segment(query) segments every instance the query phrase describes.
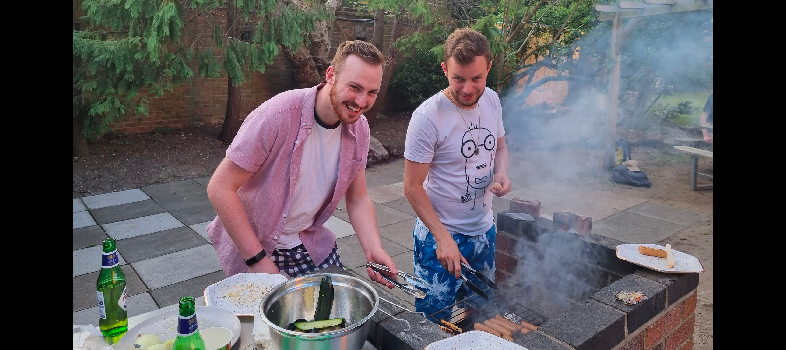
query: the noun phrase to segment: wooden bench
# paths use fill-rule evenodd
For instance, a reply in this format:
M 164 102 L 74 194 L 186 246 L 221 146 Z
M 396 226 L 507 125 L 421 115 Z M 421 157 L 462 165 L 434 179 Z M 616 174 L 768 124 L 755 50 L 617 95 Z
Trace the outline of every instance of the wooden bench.
M 706 157 L 710 159 L 713 159 L 713 152 L 711 151 L 701 149 L 687 146 L 674 146 L 675 149 L 691 156 L 690 190 L 694 191 L 701 189 L 713 189 L 713 184 L 699 185 L 697 183 L 697 177 L 701 177 L 709 179 L 711 182 L 714 176 L 701 173 L 698 172 L 698 161 L 699 157 Z

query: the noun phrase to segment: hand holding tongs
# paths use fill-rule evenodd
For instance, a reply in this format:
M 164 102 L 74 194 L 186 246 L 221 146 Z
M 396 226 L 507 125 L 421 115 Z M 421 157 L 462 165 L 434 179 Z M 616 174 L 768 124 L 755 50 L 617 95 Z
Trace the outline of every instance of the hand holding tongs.
M 388 277 L 384 274 L 380 273 L 380 276 L 384 279 L 400 289 L 409 295 L 421 299 L 426 297 L 426 293 L 412 285 L 404 285 Z M 408 280 L 408 282 L 413 281 L 419 283 L 424 281 L 416 276 L 406 273 L 407 272 L 398 271 L 398 275 Z M 390 269 L 386 266 L 378 264 L 371 262 L 367 262 L 367 266 L 373 269 L 378 272 L 382 271 L 386 272 L 390 272 Z M 425 286 L 425 283 L 420 284 Z
M 477 277 L 486 284 L 493 289 L 497 289 L 497 288 L 496 284 L 487 277 L 481 273 L 471 267 L 467 264 L 463 262 L 461 262 L 461 266 L 466 269 L 466 270 L 472 274 Z

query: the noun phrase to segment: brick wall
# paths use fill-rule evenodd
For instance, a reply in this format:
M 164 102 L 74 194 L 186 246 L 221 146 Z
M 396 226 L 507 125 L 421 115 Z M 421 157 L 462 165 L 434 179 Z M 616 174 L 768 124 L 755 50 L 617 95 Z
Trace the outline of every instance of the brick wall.
M 572 275 L 572 284 L 542 285 L 549 293 L 548 298 L 522 301 L 548 318 L 535 333 L 547 335 L 548 339 L 528 333 L 515 342 L 528 348 L 550 348 L 544 343 L 553 343 L 554 348 L 582 350 L 691 350 L 693 345 L 699 275 L 695 273 L 678 274 L 653 271 L 617 258 L 615 246 L 624 242 L 590 233 L 584 235 L 556 230 L 553 221 L 543 216 L 535 218 L 515 213 L 512 209 L 497 214 L 496 276 L 498 285 L 509 285 L 514 290 L 518 284 L 532 284 L 533 275 L 542 275 L 537 283 L 549 283 L 553 280 L 562 280 Z M 557 296 L 565 297 L 574 301 L 569 305 L 548 315 L 536 309 L 542 305 L 546 305 Z M 615 298 L 619 291 L 641 291 L 648 298 L 637 304 L 626 305 Z M 572 286 L 586 287 L 577 293 L 571 293 Z M 550 265 L 559 262 L 556 266 L 533 269 L 534 265 Z M 513 293 L 523 300 L 527 298 L 527 293 Z
M 195 70 L 195 76 L 189 81 L 184 82 L 172 92 L 166 92 L 162 98 L 149 98 L 149 114 L 145 116 L 134 116 L 110 125 L 110 130 L 114 132 L 133 133 L 143 132 L 165 127 L 174 128 L 201 125 L 219 125 L 223 123 L 226 109 L 226 100 L 228 87 L 226 73 L 222 73 L 221 77 L 201 79 Z M 281 92 L 295 88 L 295 82 L 292 65 L 282 53 L 276 57 L 274 63 L 265 67 L 265 73 L 252 73 L 251 78 L 241 85 L 241 103 L 240 114 L 242 119 L 263 102 Z M 337 45 L 344 40 L 354 40 L 359 36 L 365 36 L 365 41 L 373 41 L 373 23 L 367 23 L 337 20 L 330 31 L 331 43 L 331 57 L 335 52 Z M 373 18 L 373 14 L 363 14 L 342 7 L 336 12 L 337 17 L 354 18 Z M 82 22 L 77 18 L 82 15 L 81 1 L 75 0 L 73 4 L 73 24 L 79 23 L 83 30 L 87 24 Z M 210 28 L 200 24 L 202 18 L 197 16 L 197 26 L 202 37 L 210 38 Z M 390 39 L 389 29 L 386 29 L 382 51 L 386 54 Z M 224 59 L 218 55 L 217 59 L 220 63 Z
M 665 311 L 652 320 L 650 324 L 630 336 L 628 341 L 620 346 L 618 350 L 688 350 L 693 349 L 693 338 L 695 323 L 695 312 L 697 300 L 697 292 L 695 291 L 676 303 L 672 308 Z

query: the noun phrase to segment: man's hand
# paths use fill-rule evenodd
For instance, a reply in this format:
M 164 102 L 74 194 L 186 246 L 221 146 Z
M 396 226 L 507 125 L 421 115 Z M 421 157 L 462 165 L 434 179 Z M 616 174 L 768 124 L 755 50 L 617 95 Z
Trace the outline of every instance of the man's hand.
M 502 197 L 511 191 L 512 187 L 511 182 L 505 173 L 494 174 L 494 184 L 500 184 L 501 188 L 494 186 L 491 187 L 490 191 L 498 197 Z
M 278 268 L 275 264 L 270 258 L 266 256 L 266 257 L 261 260 L 252 266 L 248 267 L 250 273 L 262 273 L 279 274 L 280 272 Z
M 390 269 L 391 273 L 386 275 L 391 279 L 397 281 L 397 275 L 398 271 L 390 256 L 381 248 L 368 252 L 366 256 L 367 261 L 387 266 Z M 384 280 L 374 269 L 367 267 L 367 273 L 370 279 L 388 287 L 390 289 L 394 288 L 394 285 Z M 378 273 L 384 273 L 383 271 Z
M 448 239 L 440 241 L 438 239 L 436 252 L 437 258 L 442 266 L 458 279 L 461 277 L 461 262 L 467 263 L 465 259 L 460 252 L 457 245 L 450 235 L 448 235 Z
M 712 133 L 709 132 L 705 129 L 702 130 L 703 134 L 703 138 L 705 142 L 712 144 L 713 142 L 713 138 Z

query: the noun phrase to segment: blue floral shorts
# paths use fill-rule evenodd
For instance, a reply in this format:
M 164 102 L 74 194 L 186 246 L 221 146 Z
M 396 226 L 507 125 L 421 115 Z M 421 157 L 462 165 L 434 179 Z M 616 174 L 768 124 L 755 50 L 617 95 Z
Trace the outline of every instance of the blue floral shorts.
M 452 307 L 456 302 L 475 295 L 464 283 L 462 279 L 457 279 L 442 266 L 436 256 L 436 242 L 432 234 L 418 218 L 413 231 L 414 243 L 414 251 L 413 258 L 415 275 L 425 280 L 429 285 L 427 289 L 423 289 L 427 295 L 424 299 L 415 299 L 416 311 L 425 313 L 432 322 L 439 323 L 440 318 L 450 322 Z M 496 224 L 483 235 L 469 236 L 461 234 L 451 234 L 457 244 L 460 252 L 472 268 L 494 281 L 495 277 Z M 489 296 L 489 301 L 477 296 L 469 299 L 474 307 L 480 307 L 484 304 L 493 300 L 493 290 L 476 277 L 462 270 L 465 276 Z

